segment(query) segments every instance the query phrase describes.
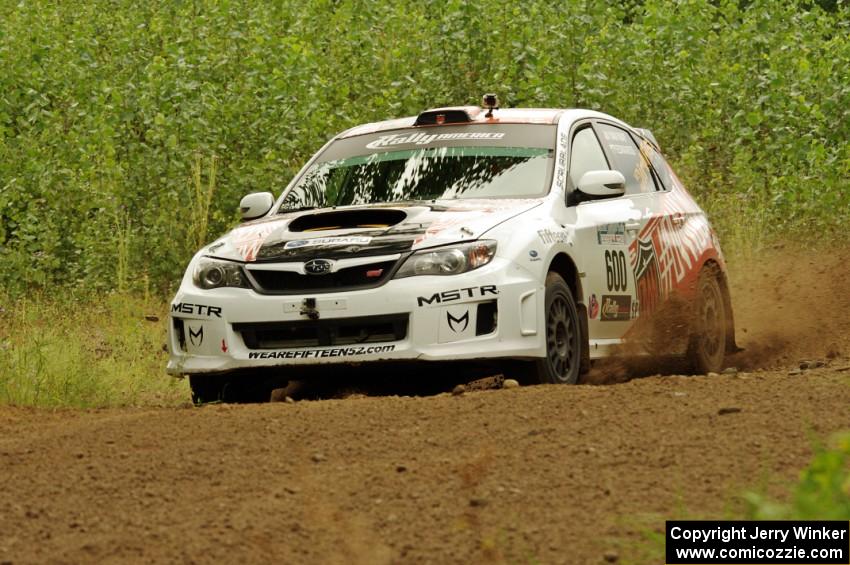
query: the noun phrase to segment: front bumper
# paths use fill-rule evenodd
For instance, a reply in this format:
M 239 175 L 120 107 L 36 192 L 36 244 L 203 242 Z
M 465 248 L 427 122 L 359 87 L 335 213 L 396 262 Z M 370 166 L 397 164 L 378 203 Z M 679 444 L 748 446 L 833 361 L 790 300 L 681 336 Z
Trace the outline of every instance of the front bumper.
M 498 257 L 485 267 L 459 276 L 421 276 L 392 280 L 377 288 L 345 292 L 278 296 L 261 295 L 249 289 L 225 288 L 202 290 L 185 280 L 173 301 L 169 331 L 168 373 L 175 375 L 225 372 L 251 368 L 411 360 L 454 361 L 495 358 L 536 358 L 546 354 L 542 316 L 543 286 L 530 272 L 510 261 Z M 358 334 L 352 327 L 374 328 Z M 309 310 L 319 315 L 317 321 L 308 317 Z

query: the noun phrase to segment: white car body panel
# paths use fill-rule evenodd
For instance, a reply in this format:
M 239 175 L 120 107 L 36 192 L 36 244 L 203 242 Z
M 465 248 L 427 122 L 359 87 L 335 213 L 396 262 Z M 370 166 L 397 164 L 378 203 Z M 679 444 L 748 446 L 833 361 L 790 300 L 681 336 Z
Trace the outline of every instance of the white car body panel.
M 570 141 L 575 125 L 588 120 L 602 120 L 635 131 L 604 113 L 578 110 L 566 110 L 529 118 L 528 123 L 546 123 L 544 117 L 557 120 L 554 171 L 545 197 L 456 201 L 415 240 L 411 251 L 480 239 L 497 241 L 496 257 L 483 267 L 455 276 L 416 276 L 389 280 L 377 287 L 337 292 L 262 294 L 252 289 L 227 287 L 204 290 L 194 283 L 192 273 L 205 257 L 237 262 L 253 277 L 267 272 L 304 275 L 307 259 L 287 260 L 259 256 L 273 248 L 281 252 L 316 248 L 317 258 L 322 255 L 316 237 L 365 246 L 369 230 L 343 229 L 294 236 L 288 229 L 303 213 L 274 214 L 287 192 L 334 140 L 412 126 L 412 118 L 361 126 L 337 136 L 313 157 L 283 191 L 272 213 L 259 220 L 243 224 L 197 253 L 190 263 L 172 304 L 167 372 L 175 375 L 228 372 L 240 369 L 408 360 L 441 361 L 542 358 L 546 352 L 544 316 L 545 278 L 558 257 L 570 259 L 577 273 L 576 301 L 586 314 L 590 358 L 610 356 L 628 337 L 637 319 L 648 313 L 657 301 L 675 292 L 687 292 L 706 260 L 724 266 L 718 243 L 703 213 L 676 179 L 672 190 L 630 195 L 567 206 Z M 404 339 L 359 344 L 251 349 L 235 324 L 311 323 L 304 311 L 305 299 L 314 300 L 319 324 L 363 317 L 409 315 Z M 331 260 L 331 272 L 355 266 L 400 259 L 400 252 L 366 257 L 344 257 Z M 498 314 L 494 331 L 476 336 L 477 315 L 495 301 Z M 435 212 L 410 205 L 403 210 L 411 217 L 435 218 Z M 386 210 L 402 208 L 384 204 Z

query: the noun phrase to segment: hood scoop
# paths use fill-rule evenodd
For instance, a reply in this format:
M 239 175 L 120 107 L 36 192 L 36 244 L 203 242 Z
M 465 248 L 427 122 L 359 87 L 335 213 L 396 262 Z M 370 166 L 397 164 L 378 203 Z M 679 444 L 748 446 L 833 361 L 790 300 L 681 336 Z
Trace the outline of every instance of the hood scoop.
M 386 229 L 402 222 L 407 218 L 407 213 L 401 210 L 389 209 L 363 209 L 361 210 L 344 210 L 302 215 L 291 221 L 288 226 L 289 232 L 314 232 L 330 230 L 351 229 Z

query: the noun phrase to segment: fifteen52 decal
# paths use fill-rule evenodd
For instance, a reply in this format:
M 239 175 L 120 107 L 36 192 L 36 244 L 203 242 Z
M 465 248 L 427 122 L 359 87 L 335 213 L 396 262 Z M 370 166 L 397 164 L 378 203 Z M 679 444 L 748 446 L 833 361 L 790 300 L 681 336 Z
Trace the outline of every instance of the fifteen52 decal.
M 394 351 L 396 345 L 382 345 L 378 346 L 366 346 L 335 348 L 314 350 L 296 350 L 274 351 L 255 351 L 249 352 L 249 359 L 310 359 L 343 357 L 384 353 Z

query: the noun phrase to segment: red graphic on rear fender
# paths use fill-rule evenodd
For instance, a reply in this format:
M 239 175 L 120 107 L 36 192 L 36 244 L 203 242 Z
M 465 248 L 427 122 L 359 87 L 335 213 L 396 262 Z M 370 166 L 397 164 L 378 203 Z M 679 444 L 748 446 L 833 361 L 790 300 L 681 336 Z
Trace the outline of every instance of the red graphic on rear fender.
M 704 216 L 688 194 L 678 188 L 663 196 L 665 209 L 663 213 L 652 217 L 629 247 L 630 259 L 635 278 L 638 299 L 642 314 L 649 314 L 659 307 L 660 302 L 676 291 L 686 297 L 691 296 L 702 265 L 710 258 L 720 258 L 713 231 Z
M 654 246 L 651 240 L 642 240 L 637 243 L 637 250 L 632 260 L 637 290 L 637 298 L 646 314 L 654 311 L 662 295 L 660 281 L 660 275 Z

